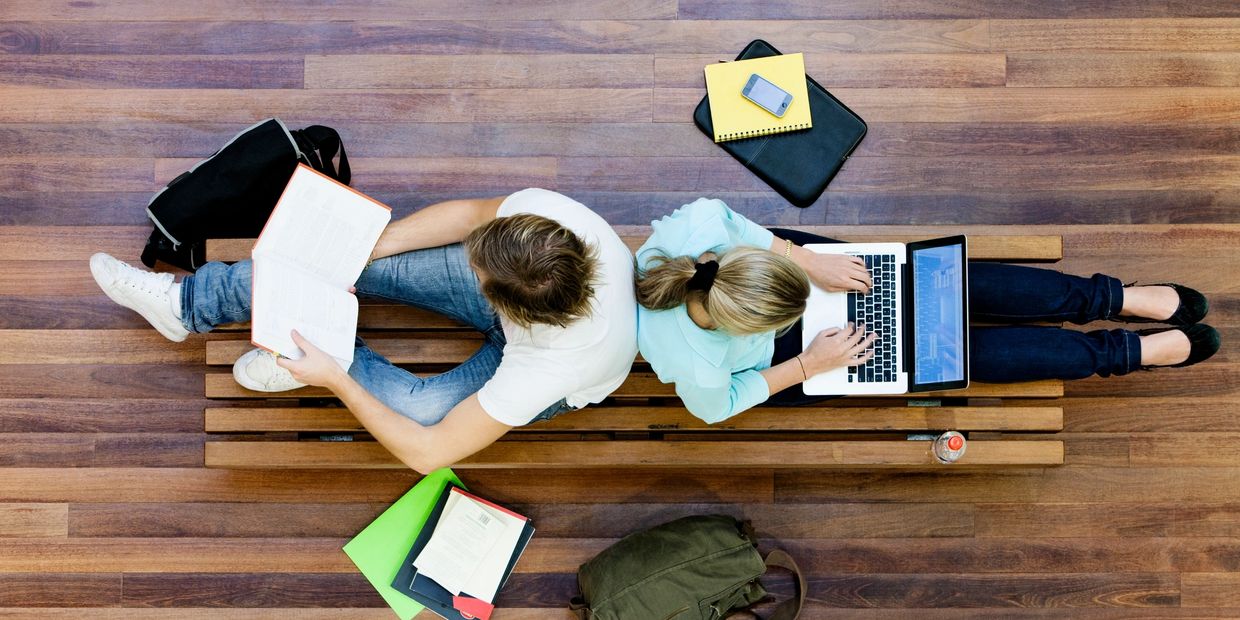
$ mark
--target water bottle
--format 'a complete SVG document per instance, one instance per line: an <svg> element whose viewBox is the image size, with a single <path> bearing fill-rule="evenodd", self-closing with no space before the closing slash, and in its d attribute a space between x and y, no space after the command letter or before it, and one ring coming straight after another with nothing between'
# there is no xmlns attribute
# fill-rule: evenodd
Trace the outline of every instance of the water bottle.
<svg viewBox="0 0 1240 620"><path fill-rule="evenodd" d="M956 462L965 452L967 447L965 438L961 433L954 431L947 431L938 436L932 443L932 452L937 461L944 464L948 464Z"/></svg>

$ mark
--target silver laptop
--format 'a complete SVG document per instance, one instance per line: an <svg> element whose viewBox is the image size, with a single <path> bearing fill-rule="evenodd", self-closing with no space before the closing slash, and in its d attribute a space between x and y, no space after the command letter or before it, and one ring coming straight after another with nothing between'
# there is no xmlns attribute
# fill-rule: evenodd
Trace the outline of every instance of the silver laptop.
<svg viewBox="0 0 1240 620"><path fill-rule="evenodd" d="M861 323L880 337L873 347L875 354L864 366L834 369L811 377L802 385L806 395L898 394L966 388L969 374L969 347L967 249L964 235L912 243L850 243L805 245L806 249L825 254L845 254L863 257L874 284L869 295L856 292L829 293L813 286L803 321L802 348L824 328L846 326L848 322Z"/></svg>

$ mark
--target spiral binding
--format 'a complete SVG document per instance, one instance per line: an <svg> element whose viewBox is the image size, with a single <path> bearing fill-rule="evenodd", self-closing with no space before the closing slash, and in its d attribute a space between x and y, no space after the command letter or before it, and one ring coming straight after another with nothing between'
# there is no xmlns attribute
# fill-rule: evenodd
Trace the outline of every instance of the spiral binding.
<svg viewBox="0 0 1240 620"><path fill-rule="evenodd" d="M720 142L771 135L804 129L808 129L813 126L809 123L798 124L755 130L728 133L720 135L718 141Z"/></svg>

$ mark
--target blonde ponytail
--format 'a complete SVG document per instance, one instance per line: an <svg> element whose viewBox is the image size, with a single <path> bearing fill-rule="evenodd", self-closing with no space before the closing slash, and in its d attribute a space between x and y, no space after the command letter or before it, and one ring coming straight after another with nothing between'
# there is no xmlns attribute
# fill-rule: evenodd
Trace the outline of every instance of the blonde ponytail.
<svg viewBox="0 0 1240 620"><path fill-rule="evenodd" d="M716 325L728 333L743 335L785 330L796 322L804 312L810 289L809 279L804 270L789 259L766 250L750 247L735 247L717 256L719 267L712 286L702 299L705 309ZM642 306L655 310L674 308L686 302L690 294L688 284L695 272L696 259L686 256L671 258L655 257L659 264L638 273L637 300Z"/></svg>

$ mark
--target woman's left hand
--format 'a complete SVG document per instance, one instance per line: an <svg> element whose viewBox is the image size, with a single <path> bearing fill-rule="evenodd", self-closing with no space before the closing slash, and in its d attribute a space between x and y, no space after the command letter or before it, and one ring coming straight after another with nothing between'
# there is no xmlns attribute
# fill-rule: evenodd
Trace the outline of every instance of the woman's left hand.
<svg viewBox="0 0 1240 620"><path fill-rule="evenodd" d="M304 353L302 358L295 360L283 357L277 358L277 364L290 371L294 379L302 383L331 388L338 381L347 375L334 358L327 354L300 335L298 331L294 330L290 334L294 342Z"/></svg>
<svg viewBox="0 0 1240 620"><path fill-rule="evenodd" d="M854 256L838 254L820 254L806 250L803 261L797 261L806 271L812 283L828 292L859 291L867 294L872 286L871 276L865 266L863 259Z"/></svg>

